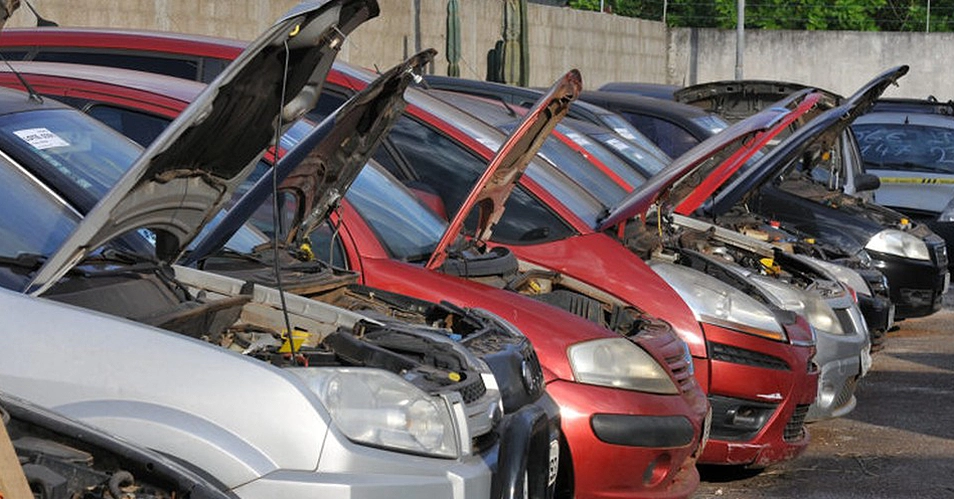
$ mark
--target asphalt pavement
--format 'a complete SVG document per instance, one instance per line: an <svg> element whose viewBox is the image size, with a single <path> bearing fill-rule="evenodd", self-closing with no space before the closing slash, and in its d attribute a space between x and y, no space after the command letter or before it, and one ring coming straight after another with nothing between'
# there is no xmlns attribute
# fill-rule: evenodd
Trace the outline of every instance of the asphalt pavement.
<svg viewBox="0 0 954 499"><path fill-rule="evenodd" d="M927 318L911 319L899 323L900 329L889 333L885 350L875 354L872 369L856 389L857 407L845 417L809 424L811 442L805 453L797 459L758 471L709 467L702 469L703 482L693 499L716 498L814 498L837 499L866 498L954 498L954 295L948 292L943 310Z"/></svg>

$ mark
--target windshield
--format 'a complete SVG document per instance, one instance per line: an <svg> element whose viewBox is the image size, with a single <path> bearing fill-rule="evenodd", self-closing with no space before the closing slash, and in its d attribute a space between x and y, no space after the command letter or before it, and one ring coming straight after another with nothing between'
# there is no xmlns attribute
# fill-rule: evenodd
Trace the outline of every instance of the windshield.
<svg viewBox="0 0 954 499"><path fill-rule="evenodd" d="M615 133L641 147L646 150L664 157L665 153L660 149L654 143L641 133L627 120L615 113L601 113L599 117L603 125L614 131Z"/></svg>
<svg viewBox="0 0 954 499"><path fill-rule="evenodd" d="M604 133L591 135L593 139L598 141L605 146L632 167L640 172L639 178L644 180L664 169L673 160L660 151L656 154L650 151L646 151L635 145L612 134Z"/></svg>
<svg viewBox="0 0 954 499"><path fill-rule="evenodd" d="M16 113L0 116L0 148L44 181L82 212L89 211L112 187L129 168L141 152L141 147L74 109L47 109Z"/></svg>
<svg viewBox="0 0 954 499"><path fill-rule="evenodd" d="M933 173L954 174L954 129L920 125L904 124L854 124L852 128L859 145L867 169L886 169Z"/></svg>
<svg viewBox="0 0 954 499"><path fill-rule="evenodd" d="M423 204L394 178L375 163L369 163L357 177L345 197L374 232L391 257L396 259L412 262L426 261L435 249L448 224Z"/></svg>
<svg viewBox="0 0 954 499"><path fill-rule="evenodd" d="M0 158L0 181L4 187L4 195L0 197L0 207L7 216L2 217L0 224L3 236L0 240L0 257L15 258L21 255L35 255L48 256L53 253L72 232L79 222L80 217L49 191L43 188L22 171L4 158ZM0 273L0 286L18 291L24 289L30 280L27 273L18 269L5 265Z"/></svg>
<svg viewBox="0 0 954 499"><path fill-rule="evenodd" d="M558 125L557 130L591 155L613 174L612 175L618 177L627 184L629 189L644 182L644 178L635 170L636 166L628 164L623 158L599 142L591 135L585 135L565 126ZM621 143L625 142L622 138L615 139Z"/></svg>

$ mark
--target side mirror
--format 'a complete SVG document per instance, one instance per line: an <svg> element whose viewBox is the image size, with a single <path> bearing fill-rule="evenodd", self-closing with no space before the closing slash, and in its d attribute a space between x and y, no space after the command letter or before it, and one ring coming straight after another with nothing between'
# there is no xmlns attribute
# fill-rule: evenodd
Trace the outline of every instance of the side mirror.
<svg viewBox="0 0 954 499"><path fill-rule="evenodd" d="M878 176L871 174L861 174L855 178L855 190L858 192L877 190L880 186L880 180Z"/></svg>

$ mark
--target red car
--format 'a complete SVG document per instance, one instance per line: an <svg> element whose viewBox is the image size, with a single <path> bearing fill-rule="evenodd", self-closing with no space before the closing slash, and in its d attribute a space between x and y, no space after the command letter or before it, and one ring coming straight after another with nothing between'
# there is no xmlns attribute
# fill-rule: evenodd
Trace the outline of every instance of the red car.
<svg viewBox="0 0 954 499"><path fill-rule="evenodd" d="M615 240L595 230L599 205L563 176L537 162L531 166L509 203L512 207L494 228L496 239L506 241L525 266L544 272L557 271L562 285L599 297L599 307L608 310L633 306L670 322L688 344L694 359L696 375L719 409L713 416L713 436L700 462L764 465L796 455L808 445L802 422L808 406L814 399L818 374L811 369L812 335L804 321L774 327L784 329L785 342L763 337L777 335L743 325L705 324L706 334L679 296L640 260ZM433 191L449 212L458 210L477 176L481 174L503 137L482 123L420 93L411 92L408 114L414 118L402 119L375 157L402 181ZM371 74L341 65L328 81L317 114L322 116L321 107L332 108L371 78ZM396 286L404 286L403 292L414 294L413 285L397 278ZM387 244L384 251L369 255L360 265L368 266L371 256L388 257ZM765 361L784 368L764 369ZM422 173L422 166L436 168ZM455 164L453 172L443 168ZM773 390L766 391L765 380ZM78 43L89 46L89 39Z"/></svg>
<svg viewBox="0 0 954 499"><path fill-rule="evenodd" d="M480 307L507 318L531 339L543 366L548 390L561 407L565 447L561 453L563 491L573 487L577 496L600 496L623 490L654 497L686 497L697 487L698 477L694 464L704 431L703 422L708 408L704 395L690 373L685 347L667 328L645 328L632 340L643 349L635 350L606 329L542 303L389 258L369 224L346 201L330 223L312 233L312 246L318 254L331 247L331 226L336 228L340 237L329 254L337 255L335 262L361 272L364 284L393 291L408 290L415 297L450 301L459 306ZM60 96L125 131L147 132L139 137L148 144L148 132L162 130L141 125L156 120L168 122L203 85L120 70L60 64L20 63L15 65L38 93ZM621 386L603 373L593 378L571 359L595 350L622 353L634 359L652 351L652 358L638 360L643 367L662 366L666 379L675 379L675 384L662 380L651 386ZM384 171L367 169L357 182L385 188L376 199L388 199L392 214L403 199L430 213ZM19 81L7 72L0 75L1 85L17 86ZM387 182L373 182L380 177Z"/></svg>

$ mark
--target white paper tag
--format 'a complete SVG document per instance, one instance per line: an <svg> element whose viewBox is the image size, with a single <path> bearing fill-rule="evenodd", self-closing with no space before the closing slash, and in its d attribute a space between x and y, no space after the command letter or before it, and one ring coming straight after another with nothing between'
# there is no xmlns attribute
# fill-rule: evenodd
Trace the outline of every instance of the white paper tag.
<svg viewBox="0 0 954 499"><path fill-rule="evenodd" d="M41 150L57 147L70 146L68 142L46 128L33 128L16 131L13 133L36 149Z"/></svg>

